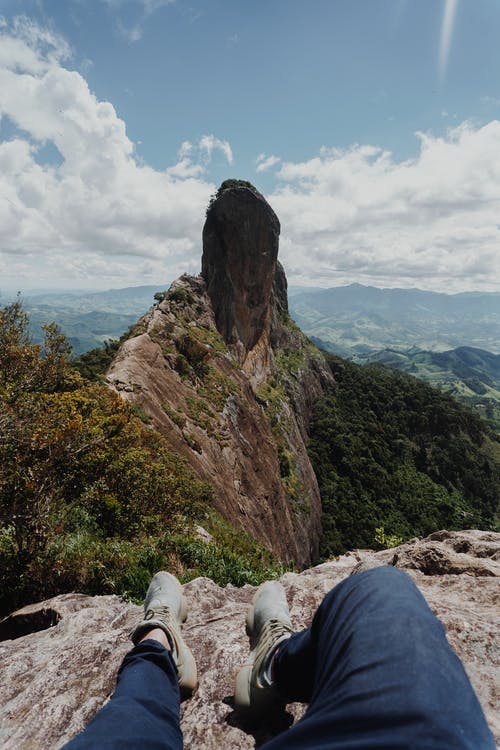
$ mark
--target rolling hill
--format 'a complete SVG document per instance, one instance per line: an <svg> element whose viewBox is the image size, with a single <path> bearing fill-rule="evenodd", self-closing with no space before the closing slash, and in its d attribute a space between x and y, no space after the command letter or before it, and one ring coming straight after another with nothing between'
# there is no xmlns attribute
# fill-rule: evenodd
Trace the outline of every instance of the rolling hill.
<svg viewBox="0 0 500 750"><path fill-rule="evenodd" d="M353 284L348 286L319 290L298 290L290 294L290 313L301 329L325 348L341 356L362 355L388 348L407 350L412 347L433 351L443 351L463 346L474 347L500 354L500 293L485 293L473 292L450 295L414 289L381 289Z"/></svg>

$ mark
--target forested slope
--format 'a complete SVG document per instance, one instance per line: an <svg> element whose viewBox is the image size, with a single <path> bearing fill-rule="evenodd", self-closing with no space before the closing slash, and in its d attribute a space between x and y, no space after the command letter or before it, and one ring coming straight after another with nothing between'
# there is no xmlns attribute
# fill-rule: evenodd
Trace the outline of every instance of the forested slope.
<svg viewBox="0 0 500 750"><path fill-rule="evenodd" d="M309 449L320 487L323 506L322 556L329 556L353 547L372 547L377 540L383 543L384 537L397 536L405 539L441 528L494 528L500 493L500 443L498 437L474 413L458 404L451 398L414 378L376 365L359 366L329 354L328 360L338 385L324 398L316 401Z"/></svg>

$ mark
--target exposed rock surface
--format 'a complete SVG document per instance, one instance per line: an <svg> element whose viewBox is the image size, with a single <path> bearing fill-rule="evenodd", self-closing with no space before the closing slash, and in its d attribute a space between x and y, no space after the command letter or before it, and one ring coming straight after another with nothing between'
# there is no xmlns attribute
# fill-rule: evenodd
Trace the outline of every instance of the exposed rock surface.
<svg viewBox="0 0 500 750"><path fill-rule="evenodd" d="M139 607L125 603L115 596L96 597L68 594L21 610L0 624L0 682L3 686L0 720L0 745L6 750L52 750L81 730L112 692L119 662L130 646L126 636L140 613ZM486 532L441 532L374 555L379 561L402 563L446 627L450 644L462 659L496 737L500 741L500 722L498 718L499 617L500 535ZM254 592L253 586L220 588L209 579L198 578L184 587L191 608L184 634L195 654L201 679L199 690L182 708L182 725L186 747L195 750L254 748L279 728L262 726L258 732L239 723L231 706L234 676L248 649L244 628L245 613ZM308 626L313 613L327 591L351 572L356 565L374 554L368 551L357 551L299 574L287 573L283 578L295 628ZM304 711L301 705L288 707L295 720ZM432 574L437 546L441 552L438 569ZM47 629L29 632L42 626Z"/></svg>
<svg viewBox="0 0 500 750"><path fill-rule="evenodd" d="M219 196L209 208L203 232L202 275L206 282L208 294L212 303L217 327L227 343L241 342L245 353L253 349L269 326L271 292L277 263L280 226L277 216L261 195L247 187L233 187L226 189L222 185Z"/></svg>
<svg viewBox="0 0 500 750"><path fill-rule="evenodd" d="M222 187L209 210L204 232L203 277L183 276L173 284L163 301L138 322L134 335L122 345L107 375L108 382L123 398L141 407L143 416L168 439L172 449L184 456L199 476L214 486L213 507L235 526L243 529L282 559L305 566L317 559L321 506L317 482L306 451L307 433L313 399L334 381L321 355L288 318L286 275L277 260L279 223L273 211L261 195L246 187Z"/></svg>

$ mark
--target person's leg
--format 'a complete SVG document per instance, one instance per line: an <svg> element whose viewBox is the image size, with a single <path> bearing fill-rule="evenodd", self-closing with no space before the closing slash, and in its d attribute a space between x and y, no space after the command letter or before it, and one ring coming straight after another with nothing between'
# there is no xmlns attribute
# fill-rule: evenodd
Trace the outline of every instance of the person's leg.
<svg viewBox="0 0 500 750"><path fill-rule="evenodd" d="M181 627L187 616L187 607L179 581L169 573L159 572L153 577L144 601L144 617L133 630L131 637L135 647L125 656L119 671L115 693L82 733L65 745L63 750L138 750L143 747L152 750L180 750L183 746L179 722L180 698L189 696L197 687L197 671L193 655L182 638Z"/></svg>
<svg viewBox="0 0 500 750"><path fill-rule="evenodd" d="M266 750L353 750L411 748L431 750L494 750L495 745L480 706L460 661L450 648L442 625L433 614L415 585L406 574L392 567L381 567L351 576L330 592L317 611L310 629L292 636L279 647L273 662L273 674L278 690L286 701L311 701L304 717L293 727L264 746Z"/></svg>
<svg viewBox="0 0 500 750"><path fill-rule="evenodd" d="M183 745L179 722L180 694L176 668L171 651L157 640L144 639L125 656L118 674L116 689L110 700L99 712L83 732L64 746L64 750L138 750L146 747L150 750L181 750Z"/></svg>

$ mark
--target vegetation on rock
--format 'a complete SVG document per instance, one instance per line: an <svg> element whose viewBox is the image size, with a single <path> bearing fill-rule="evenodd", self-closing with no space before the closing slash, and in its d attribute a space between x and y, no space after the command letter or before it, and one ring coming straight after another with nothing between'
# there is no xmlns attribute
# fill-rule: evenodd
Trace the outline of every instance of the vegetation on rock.
<svg viewBox="0 0 500 750"><path fill-rule="evenodd" d="M46 326L44 346L30 343L27 317L19 301L0 309L0 613L29 601L71 590L93 593L119 593L141 599L152 572L165 566L176 571L182 577L205 574L222 583L255 582L283 569L274 563L272 555L241 535L221 528L207 512L212 488L195 477L182 458L168 449L163 437L144 425L148 415L136 417L132 409L102 384L87 381L70 363L70 347L55 325ZM195 524L200 522L212 533L213 539L205 548L194 532Z"/></svg>
<svg viewBox="0 0 500 750"><path fill-rule="evenodd" d="M253 184L248 181L237 179L228 179L222 182L215 194L211 196L206 212L207 216L215 201L222 195L224 191L229 189L246 188L258 195L260 194Z"/></svg>

